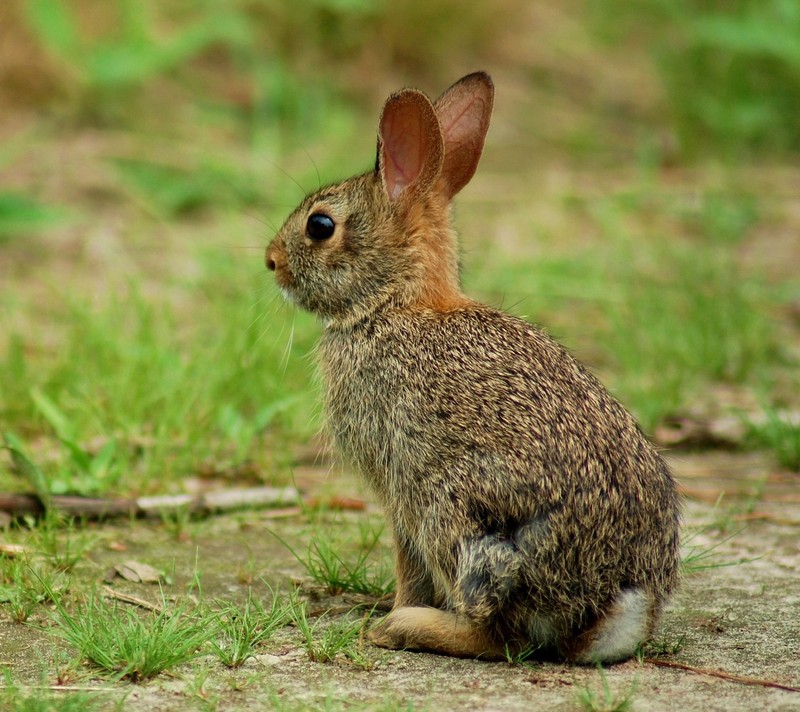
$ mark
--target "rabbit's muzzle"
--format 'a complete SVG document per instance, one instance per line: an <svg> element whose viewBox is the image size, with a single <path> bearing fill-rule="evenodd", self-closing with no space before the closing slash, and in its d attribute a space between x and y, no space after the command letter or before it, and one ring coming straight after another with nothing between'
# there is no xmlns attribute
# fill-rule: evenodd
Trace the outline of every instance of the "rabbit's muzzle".
<svg viewBox="0 0 800 712"><path fill-rule="evenodd" d="M278 286L285 289L290 286L293 281L293 277L289 269L287 256L282 244L278 239L274 239L267 248L265 255L265 265L267 269L275 273L275 276Z"/></svg>
<svg viewBox="0 0 800 712"><path fill-rule="evenodd" d="M273 241L267 248L265 254L265 265L268 270L275 272L278 270L279 263L284 267L286 263L285 257L280 254Z"/></svg>

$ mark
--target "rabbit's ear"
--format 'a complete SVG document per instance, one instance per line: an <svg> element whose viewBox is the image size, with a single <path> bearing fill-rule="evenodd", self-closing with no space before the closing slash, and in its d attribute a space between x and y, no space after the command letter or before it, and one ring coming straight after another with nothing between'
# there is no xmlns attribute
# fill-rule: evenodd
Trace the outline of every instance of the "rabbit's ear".
<svg viewBox="0 0 800 712"><path fill-rule="evenodd" d="M390 96L384 105L379 125L377 169L380 173L388 196L394 201L407 196L419 197L426 194L435 184L441 172L444 153L443 140L437 117L430 99L419 90L405 89Z"/></svg>
<svg viewBox="0 0 800 712"><path fill-rule="evenodd" d="M441 189L449 199L460 191L469 181L475 173L483 148L491 117L494 94L494 85L489 75L483 72L477 72L466 76L454 84L441 95L434 104L444 138L445 152L444 163L441 178Z"/></svg>

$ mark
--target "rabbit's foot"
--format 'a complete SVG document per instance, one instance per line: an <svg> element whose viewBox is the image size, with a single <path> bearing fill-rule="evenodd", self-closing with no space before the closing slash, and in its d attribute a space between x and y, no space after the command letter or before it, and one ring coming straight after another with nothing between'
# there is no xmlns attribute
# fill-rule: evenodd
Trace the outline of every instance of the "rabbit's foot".
<svg viewBox="0 0 800 712"><path fill-rule="evenodd" d="M367 635L368 639L377 646L392 649L422 650L460 657L478 657L486 659L504 658L504 653L485 633L466 618L451 612L433 608L421 607L402 607L395 610L374 626Z"/></svg>

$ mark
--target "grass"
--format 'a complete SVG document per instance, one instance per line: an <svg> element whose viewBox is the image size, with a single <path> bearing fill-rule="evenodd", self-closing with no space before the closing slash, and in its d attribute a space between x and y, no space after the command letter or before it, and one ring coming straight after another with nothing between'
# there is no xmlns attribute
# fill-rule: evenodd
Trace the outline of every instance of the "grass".
<svg viewBox="0 0 800 712"><path fill-rule="evenodd" d="M91 712L102 709L106 710L110 708L107 694L94 692L90 690L67 693L50 690L45 690L30 688L15 682L6 674L2 690L0 690L0 707L7 712Z"/></svg>
<svg viewBox="0 0 800 712"><path fill-rule="evenodd" d="M691 155L715 153L733 158L749 153L764 152L780 153L800 148L800 131L791 118L800 109L800 55L796 40L800 27L800 10L795 2L780 0L743 0L730 4L707 3L700 0L649 0L645 2L618 2L612 23L600 3L590 3L596 11L596 26L611 39L620 39L635 27L645 46L649 47L661 81L665 115L679 140L681 149Z"/></svg>
<svg viewBox="0 0 800 712"><path fill-rule="evenodd" d="M686 640L686 633L679 634L673 631L666 631L646 642L638 647L636 653L636 657L640 664L647 658L655 658L663 656L672 656L681 651Z"/></svg>
<svg viewBox="0 0 800 712"><path fill-rule="evenodd" d="M246 660L254 655L258 647L270 639L277 630L289 622L292 611L291 605L273 594L270 606L267 608L250 594L244 604L224 604L219 613L219 624L216 639L212 639L211 646L214 653L225 666L233 668L241 666Z"/></svg>
<svg viewBox="0 0 800 712"><path fill-rule="evenodd" d="M763 422L749 422L747 438L749 444L754 447L761 447L771 450L775 455L780 465L795 472L800 472L800 416L796 413L783 412L773 407L767 407L764 411Z"/></svg>
<svg viewBox="0 0 800 712"><path fill-rule="evenodd" d="M430 709L429 705L419 706L412 701L405 699L405 695L385 695L381 700L374 702L362 702L356 701L351 698L344 699L332 693L328 693L324 697L319 696L311 702L306 698L292 697L281 690L272 693L263 702L269 705L269 709L278 712L305 712L311 708L327 712L412 712Z"/></svg>
<svg viewBox="0 0 800 712"><path fill-rule="evenodd" d="M28 0L25 6L27 23L48 53L72 70L68 87L73 111L82 119L103 119L120 118L112 109L119 110L121 102L131 103L133 95L149 82L181 66L214 44L226 41L234 45L246 39L247 29L243 24L244 18L229 12L202 14L198 20L175 29L166 36L155 33L160 19L155 4L116 0L111 9L116 20L113 33L91 34L82 31L79 9L55 0ZM216 9L224 10L222 4Z"/></svg>
<svg viewBox="0 0 800 712"><path fill-rule="evenodd" d="M9 559L4 557L0 561L0 603L4 604L11 620L17 623L25 623L42 604L51 603L59 599L68 586L67 581L62 572L54 572L47 567L32 563L26 557Z"/></svg>
<svg viewBox="0 0 800 712"><path fill-rule="evenodd" d="M79 657L115 679L125 679L135 682L145 681L171 668L194 659L206 645L214 618L208 614L202 615L180 606L170 607L164 599L161 612L139 614L128 608L104 600L93 593L85 603L70 611L59 601L55 601L56 612L54 616L55 632L75 648Z"/></svg>
<svg viewBox="0 0 800 712"><path fill-rule="evenodd" d="M598 673L600 680L600 691L588 686L578 688L576 698L579 707L587 712L626 712L632 708L637 687L635 679L625 690L616 692L612 691L607 675L602 667L598 666Z"/></svg>
<svg viewBox="0 0 800 712"><path fill-rule="evenodd" d="M621 286L628 291L622 299L608 304L609 329L604 336L603 344L613 360L615 389L635 411L649 432L665 417L690 404L693 392L704 385L717 382L740 383L766 371L778 360L774 329L763 309L757 308L759 284L743 277L731 262L728 253L712 254L702 261L696 259L694 247L680 250L670 249L655 257L653 270L637 271L622 277Z"/></svg>
<svg viewBox="0 0 800 712"><path fill-rule="evenodd" d="M54 206L44 205L27 195L9 191L0 191L0 246L4 241L20 235L27 235L65 224L65 212ZM0 160L0 168L3 164Z"/></svg>
<svg viewBox="0 0 800 712"><path fill-rule="evenodd" d="M684 575L694 575L706 570L739 565L755 559L742 559L734 561L718 561L718 549L742 532L743 529L736 531L713 543L698 543L697 538L701 538L711 530L719 528L719 524L715 523L711 525L696 527L685 535L682 544L684 552L682 556L680 565L681 571Z"/></svg>
<svg viewBox="0 0 800 712"><path fill-rule="evenodd" d="M305 552L299 553L284 540L279 540L303 567L308 575L316 584L324 586L330 594L335 595L345 592L360 593L380 598L394 590L395 581L391 564L386 558L377 556L382 527L376 527L369 521L363 519L359 521L358 538L354 553L348 557L347 550L354 548L348 536L335 535L335 530L315 530L307 543Z"/></svg>
<svg viewBox="0 0 800 712"><path fill-rule="evenodd" d="M44 605L57 603L70 588L73 569L84 560L97 541L97 536L75 525L73 521L49 509L41 519L28 518L18 526L11 526L5 537L9 543L16 543L20 548L19 553L0 556L0 603L4 604L11 620L17 623L25 623Z"/></svg>
<svg viewBox="0 0 800 712"><path fill-rule="evenodd" d="M30 546L49 562L51 566L58 571L69 572L83 559L96 543L98 537L75 524L73 519L64 516L52 510L48 510L42 519L33 526L28 541Z"/></svg>
<svg viewBox="0 0 800 712"><path fill-rule="evenodd" d="M4 391L2 407L18 431L43 433L47 447L38 464L52 493L102 494L111 491L148 490L154 476L161 483L212 460L220 469L248 458L264 460L265 435L291 412L303 414L301 395L307 388L299 378L300 366L280 368L285 344L264 337L270 316L254 314L251 291L228 285L214 304L207 307L205 319L181 331L176 313L169 307L130 293L124 303L117 300L98 311L83 304L70 304L61 318L66 327L58 356L41 360L39 369L31 360L17 361L16 350L32 344L33 333L11 345L4 364L14 386ZM97 452L82 444L92 439L104 442ZM207 285L194 285L199 300Z"/></svg>
<svg viewBox="0 0 800 712"><path fill-rule="evenodd" d="M214 692L209 691L206 687L211 671L209 667L202 667L196 672L188 686L186 691L189 698L199 710L213 712L218 709L221 700L221 696Z"/></svg>
<svg viewBox="0 0 800 712"><path fill-rule="evenodd" d="M533 663L537 655L541 650L541 645L530 646L519 650L513 648L506 642L505 649L506 662L511 666L518 666Z"/></svg>
<svg viewBox="0 0 800 712"><path fill-rule="evenodd" d="M292 621L300 632L308 659L317 663L332 663L340 656L360 667L367 669L372 665L369 657L363 652L361 642L362 631L365 624L362 620L353 621L345 617L340 617L331 621L324 616L320 616L312 623L308 616L307 603L294 598L292 602Z"/></svg>

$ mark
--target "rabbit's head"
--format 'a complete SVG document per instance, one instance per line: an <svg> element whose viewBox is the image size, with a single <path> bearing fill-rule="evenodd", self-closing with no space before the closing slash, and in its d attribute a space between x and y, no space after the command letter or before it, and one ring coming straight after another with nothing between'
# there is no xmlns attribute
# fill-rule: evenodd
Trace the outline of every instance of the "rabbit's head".
<svg viewBox="0 0 800 712"><path fill-rule="evenodd" d="M450 224L449 207L452 197L468 183L477 168L490 120L494 87L488 75L480 72L463 77L434 102L419 90L405 89L391 95L384 105L379 126L376 166L373 171L324 188L308 196L291 215L267 249L266 266L275 273L278 285L293 302L330 322L353 322L385 305L445 311L465 302L459 287L457 245Z"/></svg>

